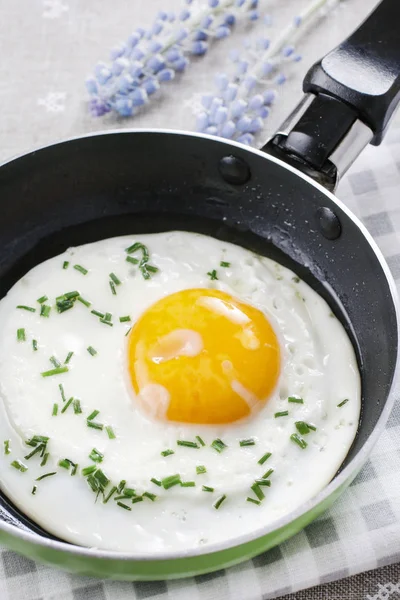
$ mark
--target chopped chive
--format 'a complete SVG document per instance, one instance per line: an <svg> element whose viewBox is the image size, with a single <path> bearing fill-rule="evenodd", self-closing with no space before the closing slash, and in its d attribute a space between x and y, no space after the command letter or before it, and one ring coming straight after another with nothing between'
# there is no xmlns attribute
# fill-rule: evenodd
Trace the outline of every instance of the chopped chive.
<svg viewBox="0 0 400 600"><path fill-rule="evenodd" d="M274 469L270 468L262 477L262 479L267 479L271 476L274 471Z"/></svg>
<svg viewBox="0 0 400 600"><path fill-rule="evenodd" d="M288 397L288 402L293 403L304 404L304 400L302 398L298 397L297 397L292 396Z"/></svg>
<svg viewBox="0 0 400 600"><path fill-rule="evenodd" d="M133 488L129 488L125 487L123 491L124 498L125 497L131 498L137 495L134 489Z"/></svg>
<svg viewBox="0 0 400 600"><path fill-rule="evenodd" d="M121 480L117 488L118 493L121 493L124 488L126 484L126 480Z"/></svg>
<svg viewBox="0 0 400 600"><path fill-rule="evenodd" d="M254 492L258 499L258 500L262 500L265 498L265 494L264 493L256 482L251 487L252 491Z"/></svg>
<svg viewBox="0 0 400 600"><path fill-rule="evenodd" d="M103 430L104 426L103 424L98 423L91 420L87 420L87 426L91 428L99 430Z"/></svg>
<svg viewBox="0 0 400 600"><path fill-rule="evenodd" d="M132 328L133 327L130 327L125 334L125 337L129 334Z"/></svg>
<svg viewBox="0 0 400 600"><path fill-rule="evenodd" d="M92 490L92 491L96 493L99 492L99 485L97 481L92 474L89 474L87 477L86 481L88 485Z"/></svg>
<svg viewBox="0 0 400 600"><path fill-rule="evenodd" d="M232 265L231 264L230 262L222 261L221 260L220 265L220 266L224 268L228 268Z"/></svg>
<svg viewBox="0 0 400 600"><path fill-rule="evenodd" d="M47 377L60 374L67 372L69 370L67 366L63 366L65 367L60 367L50 370L46 371L41 373L42 377Z"/></svg>
<svg viewBox="0 0 400 600"><path fill-rule="evenodd" d="M151 478L150 481L154 483L156 485L160 487L161 487L162 484L161 481L155 478Z"/></svg>
<svg viewBox="0 0 400 600"><path fill-rule="evenodd" d="M59 404L55 403L54 402L52 412L52 416L57 416L58 412L58 405Z"/></svg>
<svg viewBox="0 0 400 600"><path fill-rule="evenodd" d="M242 447L251 446L255 445L255 440L252 438L247 438L249 439L244 439L239 441L239 445Z"/></svg>
<svg viewBox="0 0 400 600"><path fill-rule="evenodd" d="M40 304L42 304L48 300L48 297L45 295L36 300Z"/></svg>
<svg viewBox="0 0 400 600"><path fill-rule="evenodd" d="M307 446L307 442L296 433L295 433L290 436L290 439L298 445L301 449L305 449Z"/></svg>
<svg viewBox="0 0 400 600"><path fill-rule="evenodd" d="M76 299L87 307L89 307L91 306L91 302L90 302L85 299L80 295Z"/></svg>
<svg viewBox="0 0 400 600"><path fill-rule="evenodd" d="M60 392L63 402L67 401L66 400L66 398L63 386L62 384L59 384L59 388Z"/></svg>
<svg viewBox="0 0 400 600"><path fill-rule="evenodd" d="M195 487L195 485L196 485L194 481L187 481L185 482L181 482L181 487Z"/></svg>
<svg viewBox="0 0 400 600"><path fill-rule="evenodd" d="M262 465L270 458L272 454L269 452L267 452L259 459L258 464Z"/></svg>
<svg viewBox="0 0 400 600"><path fill-rule="evenodd" d="M132 499L131 503L133 504L143 501L143 497L141 496L137 496L133 498Z"/></svg>
<svg viewBox="0 0 400 600"><path fill-rule="evenodd" d="M124 500L122 499L126 500L127 498L126 496L122 494L123 495L116 496L114 497L114 501L117 502L119 500Z"/></svg>
<svg viewBox="0 0 400 600"><path fill-rule="evenodd" d="M132 510L131 507L130 507L124 503L123 503L119 501L118 500L117 505L126 510L130 511Z"/></svg>
<svg viewBox="0 0 400 600"><path fill-rule="evenodd" d="M36 309L32 307L24 305L17 305L17 307L15 308L25 310L31 312L36 312Z"/></svg>
<svg viewBox="0 0 400 600"><path fill-rule="evenodd" d="M121 285L122 282L119 279L114 273L110 273L109 276L112 281L115 285Z"/></svg>
<svg viewBox="0 0 400 600"><path fill-rule="evenodd" d="M59 368L61 365L61 363L55 358L57 357L51 356L49 360L53 365L55 368Z"/></svg>
<svg viewBox="0 0 400 600"><path fill-rule="evenodd" d="M88 421L93 420L99 413L99 411L98 410L94 410L87 418Z"/></svg>
<svg viewBox="0 0 400 600"><path fill-rule="evenodd" d="M25 460L29 460L31 458L36 454L43 451L43 445L38 445L36 448L27 455L25 456L24 457Z"/></svg>
<svg viewBox="0 0 400 600"><path fill-rule="evenodd" d="M31 492L32 495L35 495L37 490L37 486L35 485L34 485Z"/></svg>
<svg viewBox="0 0 400 600"><path fill-rule="evenodd" d="M34 447L39 444L45 443L43 444L45 444L49 441L49 437L46 436L34 435L31 439L25 442L27 446L28 445Z"/></svg>
<svg viewBox="0 0 400 600"><path fill-rule="evenodd" d="M203 474L207 472L207 470L205 466L203 465L197 465L196 468L196 473L199 474Z"/></svg>
<svg viewBox="0 0 400 600"><path fill-rule="evenodd" d="M96 472L97 466L95 465L91 465L87 467L86 467L81 470L82 475L85 476L92 474L95 470Z"/></svg>
<svg viewBox="0 0 400 600"><path fill-rule="evenodd" d="M88 272L88 270L80 265L76 264L73 268L78 271L84 275L86 275Z"/></svg>
<svg viewBox="0 0 400 600"><path fill-rule="evenodd" d="M75 399L74 398L73 403L74 414L81 414L82 412L81 404L79 399Z"/></svg>
<svg viewBox="0 0 400 600"><path fill-rule="evenodd" d="M300 434L305 435L309 433L310 431L308 424L303 421L296 421L295 424L297 430Z"/></svg>
<svg viewBox="0 0 400 600"><path fill-rule="evenodd" d="M207 492L214 492L214 488L212 487L207 486L203 485L202 487L202 491Z"/></svg>
<svg viewBox="0 0 400 600"><path fill-rule="evenodd" d="M276 412L274 415L275 418L284 417L282 416L287 416L289 415L289 411L279 411L281 412Z"/></svg>
<svg viewBox="0 0 400 600"><path fill-rule="evenodd" d="M177 440L177 445L187 447L199 449L199 445L195 442L183 440Z"/></svg>
<svg viewBox="0 0 400 600"><path fill-rule="evenodd" d="M111 426L107 425L106 427L105 425L105 429L107 433L109 439L116 439L116 436Z"/></svg>
<svg viewBox="0 0 400 600"><path fill-rule="evenodd" d="M104 320L108 322L111 322L112 318L112 314L108 312L106 312L104 316Z"/></svg>
<svg viewBox="0 0 400 600"><path fill-rule="evenodd" d="M97 353L97 351L91 346L90 345L87 349L87 350L91 356L95 356Z"/></svg>
<svg viewBox="0 0 400 600"><path fill-rule="evenodd" d="M79 297L79 292L75 290L75 291L68 292L64 294L64 298L68 299L69 300L75 299Z"/></svg>
<svg viewBox="0 0 400 600"><path fill-rule="evenodd" d="M26 472L28 469L29 468L20 461L19 459L15 460L10 463L11 465L12 466L21 472Z"/></svg>
<svg viewBox="0 0 400 600"><path fill-rule="evenodd" d="M65 404L62 409L61 412L61 414L65 413L66 411L69 407L73 401L74 399L72 396Z"/></svg>
<svg viewBox="0 0 400 600"><path fill-rule="evenodd" d="M113 323L109 321L108 321L105 319L100 319L100 322L106 324L110 326L113 326Z"/></svg>
<svg viewBox="0 0 400 600"><path fill-rule="evenodd" d="M221 453L227 446L221 439L217 438L211 443L211 447L212 447L219 453Z"/></svg>
<svg viewBox="0 0 400 600"><path fill-rule="evenodd" d="M259 478L261 479L256 479L255 483L260 486L265 486L269 487L271 486L271 482L270 479L269 479Z"/></svg>
<svg viewBox="0 0 400 600"><path fill-rule="evenodd" d="M58 463L59 466L61 467L69 470L69 469L71 465L71 461L68 459L61 459Z"/></svg>
<svg viewBox="0 0 400 600"><path fill-rule="evenodd" d="M292 277L292 279L294 283L298 283L300 282L300 278L296 276Z"/></svg>
<svg viewBox="0 0 400 600"><path fill-rule="evenodd" d="M113 495L114 495L117 490L117 487L115 486L113 486L110 491L105 498L104 496L103 498L103 502L104 504L108 502Z"/></svg>
<svg viewBox="0 0 400 600"><path fill-rule="evenodd" d="M137 265L139 262L139 260L133 257L129 256L126 257L126 262L128 262L132 264Z"/></svg>
<svg viewBox="0 0 400 600"><path fill-rule="evenodd" d="M64 364L69 364L70 361L74 353L75 352L71 351L67 354L66 360L65 358Z"/></svg>
<svg viewBox="0 0 400 600"><path fill-rule="evenodd" d="M217 272L214 268L214 270L207 272L207 274L210 278L212 280L218 280Z"/></svg>
<svg viewBox="0 0 400 600"><path fill-rule="evenodd" d="M308 428L313 431L315 431L318 429L315 426L309 423L307 423Z"/></svg>
<svg viewBox="0 0 400 600"><path fill-rule="evenodd" d="M104 314L98 311L94 310L92 310L91 313L101 318L104 318Z"/></svg>
<svg viewBox="0 0 400 600"><path fill-rule="evenodd" d="M257 505L260 505L261 504L260 500L257 500L253 498L249 497L248 498L247 496L246 501L253 503Z"/></svg>
<svg viewBox="0 0 400 600"><path fill-rule="evenodd" d="M225 500L226 499L226 495L224 494L217 499L213 505L213 507L218 510L221 505Z"/></svg>
<svg viewBox="0 0 400 600"><path fill-rule="evenodd" d="M67 269L69 265L69 261L64 261L63 263L63 267L62 267L63 269Z"/></svg>
<svg viewBox="0 0 400 600"><path fill-rule="evenodd" d="M336 406L340 408L341 407L345 405L349 400L350 399L344 399L344 400L340 402L340 403Z"/></svg>
<svg viewBox="0 0 400 600"><path fill-rule="evenodd" d="M49 305L43 304L41 306L40 312L40 316L42 316L48 318L50 314L51 310L51 308Z"/></svg>
<svg viewBox="0 0 400 600"><path fill-rule="evenodd" d="M162 482L162 485L166 490L171 488L172 487L181 483L181 477L178 473L174 475L168 476L162 479L161 484Z"/></svg>
<svg viewBox="0 0 400 600"><path fill-rule="evenodd" d="M129 315L125 316L119 317L119 322L129 322L131 321L131 317Z"/></svg>
<svg viewBox="0 0 400 600"><path fill-rule="evenodd" d="M149 259L149 252L147 247L141 243L140 242L136 242L124 250L128 253L126 254L131 254L139 250L142 252L142 263L146 263Z"/></svg>
<svg viewBox="0 0 400 600"><path fill-rule="evenodd" d="M74 301L69 299L67 299L63 296L60 296L62 297L56 299L56 305L58 313L62 313L74 307Z"/></svg>
<svg viewBox="0 0 400 600"><path fill-rule="evenodd" d="M196 435L195 437L198 441L200 445L204 447L205 446L205 442L203 440L200 436Z"/></svg>
<svg viewBox="0 0 400 600"><path fill-rule="evenodd" d="M38 349L38 345L37 340L33 339L32 341L32 345L33 351L37 351Z"/></svg>
<svg viewBox="0 0 400 600"><path fill-rule="evenodd" d="M26 335L25 330L24 328L21 328L17 329L17 340L20 341L26 341Z"/></svg>
<svg viewBox="0 0 400 600"><path fill-rule="evenodd" d="M71 476L74 476L76 473L78 468L78 464L71 463L73 466L71 473Z"/></svg>
<svg viewBox="0 0 400 600"><path fill-rule="evenodd" d="M151 501L156 501L154 500L158 497L154 494L146 491L146 492L143 493L142 496L145 497L149 498Z"/></svg>
<svg viewBox="0 0 400 600"><path fill-rule="evenodd" d="M113 281L110 280L109 283L110 288L113 295L116 295L117 294L115 285L114 285Z"/></svg>
<svg viewBox="0 0 400 600"><path fill-rule="evenodd" d="M41 460L40 466L45 466L47 462L49 456L49 452L46 452L43 457L42 462Z"/></svg>
<svg viewBox="0 0 400 600"><path fill-rule="evenodd" d="M106 475L101 469L97 469L97 470L94 474L94 476L98 482L100 486L104 489L106 488L110 481L108 477Z"/></svg>
<svg viewBox="0 0 400 600"><path fill-rule="evenodd" d="M50 472L43 475L42 475L35 479L35 481L40 481L46 478L57 474L57 472Z"/></svg>
<svg viewBox="0 0 400 600"><path fill-rule="evenodd" d="M11 453L10 446L10 440L6 440L2 443L4 443L4 454L7 455Z"/></svg>
<svg viewBox="0 0 400 600"><path fill-rule="evenodd" d="M95 462L99 462L98 463L102 462L104 455L99 451L95 448L94 447L89 455L89 458Z"/></svg>
<svg viewBox="0 0 400 600"><path fill-rule="evenodd" d="M169 449L163 451L162 450L161 455L165 457L171 455L175 453L173 450Z"/></svg>

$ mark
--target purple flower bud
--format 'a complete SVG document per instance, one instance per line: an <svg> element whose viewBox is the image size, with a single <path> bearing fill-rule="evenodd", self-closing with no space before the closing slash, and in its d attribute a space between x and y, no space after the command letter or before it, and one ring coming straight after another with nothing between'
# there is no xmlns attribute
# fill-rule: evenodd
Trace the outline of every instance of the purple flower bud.
<svg viewBox="0 0 400 600"><path fill-rule="evenodd" d="M210 114L215 113L218 108L222 106L223 106L223 101L221 98L217 97L213 97L210 107Z"/></svg>
<svg viewBox="0 0 400 600"><path fill-rule="evenodd" d="M157 15L157 17L159 20L166 21L168 18L168 13L164 11L159 11Z"/></svg>
<svg viewBox="0 0 400 600"><path fill-rule="evenodd" d="M208 4L210 7L211 8L216 8L219 4L219 0L208 0Z"/></svg>
<svg viewBox="0 0 400 600"><path fill-rule="evenodd" d="M121 44L121 45L114 48L110 51L110 59L113 61L118 58L122 56L125 52L125 48L126 49L124 44Z"/></svg>
<svg viewBox="0 0 400 600"><path fill-rule="evenodd" d="M248 132L252 122L251 118L246 115L244 115L237 121L236 126L238 131L244 133Z"/></svg>
<svg viewBox="0 0 400 600"><path fill-rule="evenodd" d="M277 92L275 90L271 89L270 90L266 90L263 94L264 100L265 105L269 106L275 102L277 96Z"/></svg>
<svg viewBox="0 0 400 600"><path fill-rule="evenodd" d="M276 83L279 85L281 85L285 83L287 78L286 77L283 73L279 73L276 79Z"/></svg>
<svg viewBox="0 0 400 600"><path fill-rule="evenodd" d="M123 72L126 67L129 67L129 61L125 58L120 57L116 59L111 66L111 70L113 75L115 76L119 76Z"/></svg>
<svg viewBox="0 0 400 600"><path fill-rule="evenodd" d="M129 37L127 41L127 46L130 48L134 48L137 44L140 41L141 37L137 32L133 32Z"/></svg>
<svg viewBox="0 0 400 600"><path fill-rule="evenodd" d="M185 1L187 5L191 5L193 2L193 0L185 0Z"/></svg>
<svg viewBox="0 0 400 600"><path fill-rule="evenodd" d="M240 56L240 54L238 50L236 49L232 49L229 53L229 57L231 61L236 62L239 60Z"/></svg>
<svg viewBox="0 0 400 600"><path fill-rule="evenodd" d="M190 18L190 14L191 14L189 10L187 9L183 9L180 14L179 17L179 19L183 22Z"/></svg>
<svg viewBox="0 0 400 600"><path fill-rule="evenodd" d="M249 101L249 109L254 110L261 108L264 104L264 97L260 94L255 94Z"/></svg>
<svg viewBox="0 0 400 600"><path fill-rule="evenodd" d="M102 85L104 85L112 76L112 74L109 68L105 65L101 63L100 63L96 65L94 70L97 81Z"/></svg>
<svg viewBox="0 0 400 600"><path fill-rule="evenodd" d="M301 25L302 21L302 17L299 15L294 17L294 25L295 27L299 27Z"/></svg>
<svg viewBox="0 0 400 600"><path fill-rule="evenodd" d="M224 123L227 119L228 115L228 110L226 107L222 106L216 110L214 118L214 123L218 125L220 125Z"/></svg>
<svg viewBox="0 0 400 600"><path fill-rule="evenodd" d="M148 96L149 96L155 93L160 87L159 83L155 77L149 77L142 82L142 86L146 92ZM159 72L158 76L158 78L160 74Z"/></svg>
<svg viewBox="0 0 400 600"><path fill-rule="evenodd" d="M225 73L221 73L216 75L215 80L216 86L217 86L219 90L224 91L227 87L229 83L229 79L227 75Z"/></svg>
<svg viewBox="0 0 400 600"><path fill-rule="evenodd" d="M207 51L208 47L208 43L204 41L194 41L191 46L190 52L194 55L204 55Z"/></svg>
<svg viewBox="0 0 400 600"><path fill-rule="evenodd" d="M204 131L209 125L209 121L208 116L206 112L202 112L197 115L196 125L196 129L199 131Z"/></svg>
<svg viewBox="0 0 400 600"><path fill-rule="evenodd" d="M86 88L89 94L93 95L98 93L98 87L96 82L94 78L88 78L85 83L86 84Z"/></svg>
<svg viewBox="0 0 400 600"><path fill-rule="evenodd" d="M176 17L174 16L176 15L172 12L171 11L168 15L168 21L170 22L174 22Z"/></svg>
<svg viewBox="0 0 400 600"><path fill-rule="evenodd" d="M89 109L92 116L96 117L100 117L109 112L110 112L111 108L103 101L98 99L98 98L94 98L90 100L89 105Z"/></svg>
<svg viewBox="0 0 400 600"><path fill-rule="evenodd" d="M215 37L218 39L222 39L230 35L230 31L229 27L222 25L221 25L217 27L215 31Z"/></svg>
<svg viewBox="0 0 400 600"><path fill-rule="evenodd" d="M237 99L232 102L230 109L230 114L232 118L237 118L244 114L245 111L247 107L247 102L242 99Z"/></svg>
<svg viewBox="0 0 400 600"><path fill-rule="evenodd" d="M194 33L194 40L197 41L206 41L208 40L208 36L204 31L200 30L198 30L198 31Z"/></svg>
<svg viewBox="0 0 400 600"><path fill-rule="evenodd" d="M251 21L255 21L259 19L260 15L258 10L251 10L249 13L249 18Z"/></svg>
<svg viewBox="0 0 400 600"><path fill-rule="evenodd" d="M208 95L203 95L201 99L201 103L204 108L208 110L210 109L214 96L210 94L206 94Z"/></svg>
<svg viewBox="0 0 400 600"><path fill-rule="evenodd" d="M252 9L253 9L257 8L259 4L259 0L250 0L250 4L249 8Z"/></svg>
<svg viewBox="0 0 400 600"><path fill-rule="evenodd" d="M262 118L258 117L257 117L253 119L252 118L250 125L248 129L248 132L253 133L253 134L258 132L262 129L263 125L263 121Z"/></svg>
<svg viewBox="0 0 400 600"><path fill-rule="evenodd" d="M221 134L221 137L228 138L228 139L232 137L236 130L236 128L235 123L231 120L229 120L222 126L220 134Z"/></svg>
<svg viewBox="0 0 400 600"><path fill-rule="evenodd" d="M225 16L224 20L224 24L228 26L232 26L235 24L236 20L236 18L234 14L229 14Z"/></svg>
<svg viewBox="0 0 400 600"><path fill-rule="evenodd" d="M168 62L172 62L182 57L182 53L179 47L173 47L167 51L165 55L166 59Z"/></svg>
<svg viewBox="0 0 400 600"><path fill-rule="evenodd" d="M139 27L136 29L136 33L140 36L140 39L143 38L146 32L144 28Z"/></svg>
<svg viewBox="0 0 400 600"><path fill-rule="evenodd" d="M243 82L244 86L249 90L253 89L256 85L257 83L257 78L253 75L248 75L244 78Z"/></svg>
<svg viewBox="0 0 400 600"><path fill-rule="evenodd" d="M115 104L115 108L118 113L122 116L127 117L132 115L133 113L133 103L131 99L126 97L122 98L121 97L116 100Z"/></svg>
<svg viewBox="0 0 400 600"><path fill-rule="evenodd" d="M175 37L175 41L179 43L180 42L187 38L188 34L188 30L186 28L182 28L177 31Z"/></svg>
<svg viewBox="0 0 400 600"><path fill-rule="evenodd" d="M246 73L248 68L249 64L247 61L241 60L237 63L236 70L236 71L238 75L242 75Z"/></svg>
<svg viewBox="0 0 400 600"><path fill-rule="evenodd" d="M129 96L132 101L132 105L135 107L141 106L148 102L148 98L147 94L145 90L141 88L136 88L131 92L130 96Z"/></svg>
<svg viewBox="0 0 400 600"><path fill-rule="evenodd" d="M213 22L213 20L214 20L212 15L206 15L201 21L200 27L207 30Z"/></svg>
<svg viewBox="0 0 400 600"><path fill-rule="evenodd" d="M237 140L239 142L246 145L250 145L252 144L254 140L254 136L252 134L248 133L244 133L244 134L238 137Z"/></svg>
<svg viewBox="0 0 400 600"><path fill-rule="evenodd" d="M145 54L140 48L136 47L135 47L132 52L131 57L134 60L141 60L145 55Z"/></svg>
<svg viewBox="0 0 400 600"><path fill-rule="evenodd" d="M264 24L268 27L272 26L273 20L271 15L265 15L263 18L263 20Z"/></svg>
<svg viewBox="0 0 400 600"><path fill-rule="evenodd" d="M184 71L188 64L189 64L189 60L185 57L182 56L182 57L172 63L171 65L174 69L176 72L180 72Z"/></svg>
<svg viewBox="0 0 400 600"><path fill-rule="evenodd" d="M258 115L261 119L264 119L268 117L269 115L269 109L265 106L263 106L256 111Z"/></svg>
<svg viewBox="0 0 400 600"><path fill-rule="evenodd" d="M298 54L295 54L293 57L293 61L296 62L298 62L302 60L302 55Z"/></svg>
<svg viewBox="0 0 400 600"><path fill-rule="evenodd" d="M244 5L245 1L246 0L236 0L236 3L235 3L237 7L242 7Z"/></svg>
<svg viewBox="0 0 400 600"><path fill-rule="evenodd" d="M153 25L151 31L152 35L159 35L163 29L164 26L163 25L162 21L156 20Z"/></svg>
<svg viewBox="0 0 400 600"><path fill-rule="evenodd" d="M270 62L264 62L261 66L260 70L261 76L266 76L270 75L273 70L275 69L274 65Z"/></svg>
<svg viewBox="0 0 400 600"><path fill-rule="evenodd" d="M146 64L146 67L156 73L162 69L164 68L165 64L164 58L161 54L157 54L155 55L150 57Z"/></svg>
<svg viewBox="0 0 400 600"><path fill-rule="evenodd" d="M266 50L269 48L270 44L270 40L266 38L259 38L256 43L256 45L257 49Z"/></svg>
<svg viewBox="0 0 400 600"><path fill-rule="evenodd" d="M290 45L289 46L285 46L282 50L282 55L285 57L290 57L294 52L294 47Z"/></svg>
<svg viewBox="0 0 400 600"><path fill-rule="evenodd" d="M161 82L171 81L175 76L175 72L173 69L167 68L160 71L157 76L158 80Z"/></svg>
<svg viewBox="0 0 400 600"><path fill-rule="evenodd" d="M205 133L211 135L217 135L217 133L218 131L216 126L210 126L205 129Z"/></svg>
<svg viewBox="0 0 400 600"><path fill-rule="evenodd" d="M125 94L131 90L133 86L134 82L133 78L128 74L126 74L121 76L118 82L118 92Z"/></svg>
<svg viewBox="0 0 400 600"><path fill-rule="evenodd" d="M149 43L149 51L153 53L158 53L161 49L162 51L163 46L161 43L155 40Z"/></svg>
<svg viewBox="0 0 400 600"><path fill-rule="evenodd" d="M140 77L142 75L144 66L142 62L138 61L133 61L129 67L129 71L130 75L134 78Z"/></svg>
<svg viewBox="0 0 400 600"><path fill-rule="evenodd" d="M229 103L233 101L236 97L238 89L238 87L236 84L230 83L223 94L223 97L226 103Z"/></svg>
<svg viewBox="0 0 400 600"><path fill-rule="evenodd" d="M152 31L151 29L147 31L146 31L144 35L144 39L149 40L152 38Z"/></svg>

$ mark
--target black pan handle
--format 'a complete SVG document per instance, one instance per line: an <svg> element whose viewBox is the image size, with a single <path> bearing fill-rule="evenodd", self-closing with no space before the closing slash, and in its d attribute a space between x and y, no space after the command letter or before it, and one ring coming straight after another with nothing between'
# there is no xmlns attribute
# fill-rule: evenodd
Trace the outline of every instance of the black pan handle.
<svg viewBox="0 0 400 600"><path fill-rule="evenodd" d="M277 156L306 172L329 188L334 190L340 178L365 146L369 143L376 145L380 144L393 114L400 101L400 0L382 0L356 31L346 40L310 68L303 82L303 90L306 95L280 129L265 146L264 150Z"/></svg>

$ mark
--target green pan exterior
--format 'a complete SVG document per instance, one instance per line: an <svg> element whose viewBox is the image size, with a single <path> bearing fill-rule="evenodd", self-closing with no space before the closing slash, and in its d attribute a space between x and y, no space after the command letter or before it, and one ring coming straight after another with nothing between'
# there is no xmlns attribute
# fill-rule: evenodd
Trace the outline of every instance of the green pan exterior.
<svg viewBox="0 0 400 600"><path fill-rule="evenodd" d="M355 476L355 472L321 502L308 511L284 526L256 539L234 547L228 547L212 553L178 558L157 560L158 559L139 560L124 558L115 558L115 554L109 558L96 554L96 550L92 550L90 555L80 552L80 547L65 545L65 549L55 548L38 536L36 541L28 541L6 531L0 529L0 542L9 548L31 559L69 571L75 574L131 581L150 581L180 578L203 574L229 567L249 559L279 544L300 531L313 520L330 507L337 498L347 487Z"/></svg>

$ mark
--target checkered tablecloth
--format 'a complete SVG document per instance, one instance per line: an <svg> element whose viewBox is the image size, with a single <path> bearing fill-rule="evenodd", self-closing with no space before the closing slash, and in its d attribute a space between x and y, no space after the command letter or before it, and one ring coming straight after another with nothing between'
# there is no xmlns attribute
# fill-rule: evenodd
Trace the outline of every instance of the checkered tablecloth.
<svg viewBox="0 0 400 600"><path fill-rule="evenodd" d="M400 405L398 401L386 428L364 470L330 511L300 534L276 548L235 568L181 581L146 583L123 583L78 577L25 559L4 548L0 549L0 600L168 600L263 600L289 594L287 600L320 600L325 599L400 600L400 563ZM83 82L92 65L107 54L107 48L126 38L132 27L149 23L158 10L180 6L182 0L115 0L111 3L94 0L0 0L0 159L5 159L39 145L81 133L114 127L169 127L193 129L192 107L198 102L199 95L212 87L212 74L224 68L228 51L240 42L234 36L191 68L178 85L172 84L152 107L132 121L93 121L87 114ZM355 164L339 187L339 196L365 223L386 257L395 279L400 283L400 124L399 118L380 149L369 147ZM272 115L265 135L272 132L298 98L302 75L310 63L339 41L375 4L377 0L345 0L342 10L333 15L308 37L303 45L304 65L283 91L278 105ZM264 0L275 10L277 22L283 24L308 0ZM325 583L376 568L373 572L332 584ZM323 584L309 592L292 593L319 584Z"/></svg>

